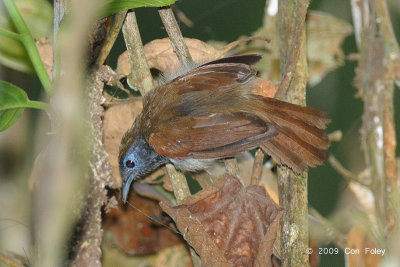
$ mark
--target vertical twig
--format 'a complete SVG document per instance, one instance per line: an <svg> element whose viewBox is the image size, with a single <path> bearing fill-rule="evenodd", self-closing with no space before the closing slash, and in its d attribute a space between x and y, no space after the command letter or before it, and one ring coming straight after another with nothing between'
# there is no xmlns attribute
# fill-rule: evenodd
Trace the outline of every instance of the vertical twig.
<svg viewBox="0 0 400 267"><path fill-rule="evenodd" d="M251 184L258 184L261 178L262 174L263 167L264 155L263 151L261 149L257 149L254 160L252 172L251 177Z"/></svg>
<svg viewBox="0 0 400 267"><path fill-rule="evenodd" d="M102 227L102 207L107 203L107 191L106 186L113 187L114 180L112 177L112 168L103 144L103 128L102 119L104 111L102 104L104 100L102 93L105 82L111 80L114 74L112 70L107 66L101 66L99 70L95 72L87 79L88 107L90 126L90 136L92 140L90 149L91 153L89 178L88 193L85 197L84 206L81 212L78 224L81 233L73 248L75 256L71 262L70 267L90 266L101 266L101 259L102 255L101 246L103 234Z"/></svg>
<svg viewBox="0 0 400 267"><path fill-rule="evenodd" d="M399 48L395 38L385 0L362 0L353 2L352 8L353 18L358 28L356 32L360 53L360 58L357 70L356 82L360 96L364 103L363 125L361 129L362 145L366 164L370 171L372 183L371 187L374 193L376 220L384 240L375 240L382 245L387 244L388 231L393 231L395 224L393 212L399 212L394 210L390 203L393 192L398 190L398 178L396 174L395 152L396 148L396 138L393 117L393 96L395 72L395 61L399 56Z"/></svg>
<svg viewBox="0 0 400 267"><path fill-rule="evenodd" d="M123 32L130 60L132 72L132 76L131 85L135 86L139 86L139 89L142 95L144 95L153 88L153 84L151 74L146 60L142 43L134 11L130 11L127 15L123 28ZM191 57L186 54L185 56L185 49L181 49L181 47L186 47L186 52L188 50L179 29L177 22L173 23L174 18L167 12L160 12L160 15L167 16L165 26L168 33L171 33L170 38L172 43L177 45L173 45L174 49L179 47L179 50L174 50L177 54L181 64L189 64ZM185 176L181 173L175 170L174 166L170 164L166 165L178 204L185 198L190 195L189 188ZM200 266L200 260L194 251L191 249L192 258L195 266Z"/></svg>
<svg viewBox="0 0 400 267"><path fill-rule="evenodd" d="M169 36L173 49L176 54L181 65L187 68L192 65L192 59L181 32L177 22L170 7L164 7L159 9L159 13L163 23ZM171 183L174 189L174 194L177 199L178 203L182 201L185 198L191 195L185 176L181 173L177 171L173 165L169 164L167 166L168 173L171 179ZM199 257L194 250L190 248L192 259L194 266L201 266L201 261Z"/></svg>
<svg viewBox="0 0 400 267"><path fill-rule="evenodd" d="M281 82L275 96L275 98L283 100L290 100L291 96L287 96L287 92L293 88L297 87L291 84L294 82L298 86L298 80L304 82L303 86L306 86L307 80L303 81L303 78L297 72L299 62L304 61L306 64L306 56L301 54L304 52L299 45L305 40L305 19L309 2L308 0L303 1L303 2L296 4L285 1L279 1L278 16L278 25L280 54L280 64ZM300 90L298 95L291 93L293 98L297 98L300 102L297 104L305 104L305 93ZM283 11L282 7L287 7L288 14L283 14L282 11ZM285 15L291 16L293 17L285 17ZM307 76L307 70L304 74ZM305 59L301 59L302 55Z"/></svg>
<svg viewBox="0 0 400 267"><path fill-rule="evenodd" d="M189 66L193 61L185 42L177 22L171 8L169 7L163 7L159 9L159 13L163 23L165 27L171 42L173 49L177 56L179 61L182 66Z"/></svg>
<svg viewBox="0 0 400 267"><path fill-rule="evenodd" d="M132 72L128 80L129 86L132 88L136 88L140 91L143 96L152 89L154 86L151 74L147 62L144 51L143 44L141 39L139 30L135 14L135 11L130 11L126 16L125 22L122 29L130 61L131 67Z"/></svg>
<svg viewBox="0 0 400 267"><path fill-rule="evenodd" d="M305 38L305 30L304 23L309 1L297 1L279 0L278 22L278 26L280 46L280 55L281 75L282 81L278 90L276 97L283 98L286 94L286 100L293 103L305 105L305 92L307 81L307 68ZM308 240L308 221L307 217L308 213L307 186L307 172L298 175L293 172L287 167L279 167L278 171L279 177L278 183L279 189L279 197L280 205L285 209L281 221L281 246L282 266L308 266L309 255L307 254Z"/></svg>
<svg viewBox="0 0 400 267"><path fill-rule="evenodd" d="M128 11L122 11L112 16L112 22L111 20L110 30L107 34L95 63L94 65L95 69L97 69L102 65L103 65L110 52L112 47L113 47L114 43L117 38L125 19L127 12Z"/></svg>
<svg viewBox="0 0 400 267"><path fill-rule="evenodd" d="M180 63L184 68L188 69L193 65L193 61L183 37L171 8L169 7L163 7L159 8L159 12L160 16L168 34L174 51L177 56ZM228 172L237 177L238 171L239 169L237 165L236 159L229 159L224 161Z"/></svg>
<svg viewBox="0 0 400 267"><path fill-rule="evenodd" d="M173 49L177 56L179 61L182 66L190 66L192 59L181 32L172 11L170 7L159 8L159 13L163 23L169 36ZM182 194L180 197L185 197L190 196L190 192L187 186L186 178L184 178L184 175L175 170L173 165L168 164L167 167L168 172L171 178L171 182L174 188L175 193L175 189L180 192L184 192L188 195L183 196ZM173 179L174 176L180 179ZM177 201L181 201L181 199Z"/></svg>
<svg viewBox="0 0 400 267"><path fill-rule="evenodd" d="M35 266L46 267L60 266L64 265L67 254L66 248L71 236L72 229L80 215L80 211L84 208L88 188L89 181L87 173L89 164L91 139L87 125L88 117L87 106L84 101L88 98L85 91L84 63L86 43L85 42L89 29L95 18L98 5L93 1L85 1L78 3L71 3L69 27L55 37L59 52L59 67L63 74L56 77L54 94L51 99L52 107L51 123L53 127L51 135L44 135L47 143L45 149L38 158L36 165L38 166L34 194L35 241L37 246L38 256L35 262ZM55 15L54 32L58 33L58 27L67 9L65 1L55 1L54 11ZM91 257L91 265L99 267L101 255L99 244L97 243L95 259ZM92 255L90 251L86 256ZM55 53L58 49L54 46ZM101 236L101 230L97 233Z"/></svg>

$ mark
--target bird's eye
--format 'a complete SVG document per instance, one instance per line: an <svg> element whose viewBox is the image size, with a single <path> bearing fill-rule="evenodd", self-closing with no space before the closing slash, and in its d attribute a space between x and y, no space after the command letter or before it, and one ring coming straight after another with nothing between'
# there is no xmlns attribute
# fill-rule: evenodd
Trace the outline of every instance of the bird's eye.
<svg viewBox="0 0 400 267"><path fill-rule="evenodd" d="M131 160L127 160L125 163L126 167L129 168L134 168L135 166L135 162Z"/></svg>

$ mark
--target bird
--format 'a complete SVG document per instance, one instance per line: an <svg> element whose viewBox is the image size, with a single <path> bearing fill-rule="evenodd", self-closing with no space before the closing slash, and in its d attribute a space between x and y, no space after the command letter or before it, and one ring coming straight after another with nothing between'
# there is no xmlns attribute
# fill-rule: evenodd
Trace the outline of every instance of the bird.
<svg viewBox="0 0 400 267"><path fill-rule="evenodd" d="M314 108L297 105L252 93L252 89L257 85L256 72L252 66L261 59L261 55L252 54L223 58L203 64L183 74L168 81L143 96L143 108L136 118L132 126L122 137L119 154L119 166L122 178L122 198L125 203L132 183L163 165L171 163L179 170L192 172L207 169L215 160L233 157L239 153L259 147L280 165L285 165L297 173L303 172L308 166L315 167L322 164L326 157L325 150L331 145L324 130L330 121L325 112Z"/></svg>

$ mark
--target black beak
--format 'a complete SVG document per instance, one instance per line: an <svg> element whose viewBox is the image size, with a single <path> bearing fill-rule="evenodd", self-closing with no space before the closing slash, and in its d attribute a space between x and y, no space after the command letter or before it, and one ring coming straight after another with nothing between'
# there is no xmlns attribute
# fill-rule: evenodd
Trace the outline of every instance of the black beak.
<svg viewBox="0 0 400 267"><path fill-rule="evenodd" d="M122 186L122 197L124 204L127 202L128 196L130 190L131 184L133 180L133 176L132 176L130 177L129 177L127 181L123 181Z"/></svg>

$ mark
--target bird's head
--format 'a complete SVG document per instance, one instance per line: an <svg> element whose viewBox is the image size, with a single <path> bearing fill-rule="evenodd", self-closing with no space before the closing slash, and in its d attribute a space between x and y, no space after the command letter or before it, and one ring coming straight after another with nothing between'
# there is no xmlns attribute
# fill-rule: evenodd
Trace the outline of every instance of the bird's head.
<svg viewBox="0 0 400 267"><path fill-rule="evenodd" d="M130 188L132 182L141 178L146 174L151 172L160 166L170 161L166 157L162 156L157 153L152 149L144 138L135 138L126 148L120 150L121 152L119 158L119 165L122 178L122 196L124 203L126 202Z"/></svg>

